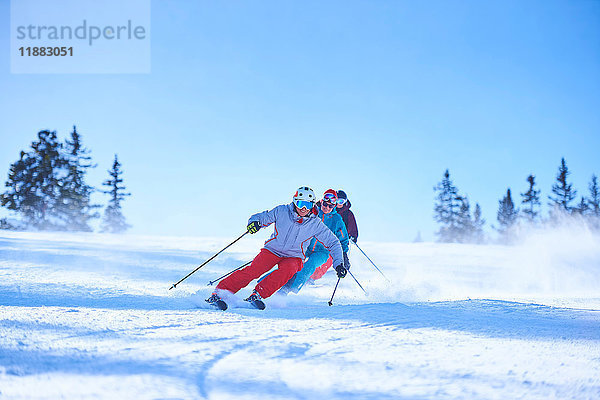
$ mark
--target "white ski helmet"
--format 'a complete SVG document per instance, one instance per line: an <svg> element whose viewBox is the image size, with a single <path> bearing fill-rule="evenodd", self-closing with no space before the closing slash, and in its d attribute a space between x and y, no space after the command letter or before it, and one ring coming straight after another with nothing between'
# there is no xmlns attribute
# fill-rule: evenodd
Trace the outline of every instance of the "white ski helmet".
<svg viewBox="0 0 600 400"><path fill-rule="evenodd" d="M296 192L292 199L295 201L308 201L313 203L316 201L316 197L314 192L311 188L307 187L300 187Z"/></svg>

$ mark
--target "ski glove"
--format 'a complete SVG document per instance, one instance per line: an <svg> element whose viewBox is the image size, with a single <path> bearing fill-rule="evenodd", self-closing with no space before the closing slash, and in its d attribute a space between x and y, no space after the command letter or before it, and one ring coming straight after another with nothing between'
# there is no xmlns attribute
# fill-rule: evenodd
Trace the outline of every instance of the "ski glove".
<svg viewBox="0 0 600 400"><path fill-rule="evenodd" d="M350 236L349 239L356 244L357 240L357 238L352 236Z"/></svg>
<svg viewBox="0 0 600 400"><path fill-rule="evenodd" d="M338 278L343 278L346 276L347 272L347 271L343 264L339 264L335 269L337 273Z"/></svg>
<svg viewBox="0 0 600 400"><path fill-rule="evenodd" d="M345 269L348 270L350 269L350 264L347 252L345 252L343 253L344 265Z"/></svg>
<svg viewBox="0 0 600 400"><path fill-rule="evenodd" d="M252 221L247 227L247 231L252 234L253 234L259 231L261 227L260 228L260 223L257 221Z"/></svg>

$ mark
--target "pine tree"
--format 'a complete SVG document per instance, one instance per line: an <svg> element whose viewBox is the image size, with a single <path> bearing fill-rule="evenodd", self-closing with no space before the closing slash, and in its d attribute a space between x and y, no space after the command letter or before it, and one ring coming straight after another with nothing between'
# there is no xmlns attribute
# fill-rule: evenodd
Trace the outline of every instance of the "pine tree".
<svg viewBox="0 0 600 400"><path fill-rule="evenodd" d="M458 191L451 181L449 171L446 169L442 181L433 189L438 192L437 199L434 209L434 218L441 226L437 234L440 242L452 242L456 240L458 223L458 214L462 203L458 198Z"/></svg>
<svg viewBox="0 0 600 400"><path fill-rule="evenodd" d="M469 199L465 196L458 196L457 198L461 203L457 217L457 231L456 240L461 243L467 243L472 240L473 228L473 222L471 217Z"/></svg>
<svg viewBox="0 0 600 400"><path fill-rule="evenodd" d="M54 229L59 230L64 229L62 225L56 211L59 194L61 174L64 166L64 160L61 156L62 145L57 140L56 132L46 130L38 132L38 140L32 143L30 152L21 152L19 160L11 165L8 178L5 185L8 189L2 196L1 205L20 214L26 226L38 229Z"/></svg>
<svg viewBox="0 0 600 400"><path fill-rule="evenodd" d="M7 209L21 213L23 217L28 225L34 225L37 220L41 218L41 211L46 208L40 195L37 190L33 185L33 178L35 158L26 152L21 151L19 160L18 160L10 166L8 178L4 185L9 188L6 192L2 194L1 205Z"/></svg>
<svg viewBox="0 0 600 400"><path fill-rule="evenodd" d="M529 175L527 179L529 184L529 188L527 192L521 194L523 207L522 212L526 218L530 222L534 222L538 219L539 212L537 209L540 205L540 200L539 196L541 191L535 189L535 175Z"/></svg>
<svg viewBox="0 0 600 400"><path fill-rule="evenodd" d="M570 212L572 208L570 204L576 197L577 191L572 188L572 184L568 183L567 178L570 173L568 169L564 158L562 158L558 173L556 178L557 182L552 187L552 191L556 197L549 196L548 198L552 201L550 205L566 212Z"/></svg>
<svg viewBox="0 0 600 400"><path fill-rule="evenodd" d="M509 188L506 195L499 202L499 207L497 215L497 219L499 223L499 231L505 238L509 231L515 224L517 220L518 215L518 211L515 207L512 199L511 192L510 188Z"/></svg>
<svg viewBox="0 0 600 400"><path fill-rule="evenodd" d="M579 204L572 209L572 213L580 215L585 215L588 213L589 209L588 203L587 203L586 199L582 196Z"/></svg>
<svg viewBox="0 0 600 400"><path fill-rule="evenodd" d="M591 215L596 217L600 217L600 191L599 189L596 175L592 175L592 177L589 186L590 196L588 202L589 207Z"/></svg>
<svg viewBox="0 0 600 400"><path fill-rule="evenodd" d="M78 231L93 231L89 224L90 220L99 217L99 214L94 210L101 206L92 204L90 198L95 188L85 183L85 176L88 169L97 167L91 163L90 151L81 144L81 137L74 126L71 135L71 140L66 139L65 146L65 164L67 171L66 175L61 181L59 203L59 214L64 223L67 230Z"/></svg>
<svg viewBox="0 0 600 400"><path fill-rule="evenodd" d="M123 201L126 196L130 196L130 193L125 193L126 186L121 186L123 180L120 176L122 176L121 165L118 161L117 155L115 154L114 162L112 168L109 172L110 178L103 183L103 185L109 187L111 189L103 192L110 195L109 201L104 213L102 224L102 232L117 233L125 232L130 226L126 222L121 210L121 201Z"/></svg>
<svg viewBox="0 0 600 400"><path fill-rule="evenodd" d="M475 243L480 244L485 241L485 235L483 229L483 227L486 221L482 216L482 212L479 204L477 202L476 205L473 216L473 224L472 241Z"/></svg>

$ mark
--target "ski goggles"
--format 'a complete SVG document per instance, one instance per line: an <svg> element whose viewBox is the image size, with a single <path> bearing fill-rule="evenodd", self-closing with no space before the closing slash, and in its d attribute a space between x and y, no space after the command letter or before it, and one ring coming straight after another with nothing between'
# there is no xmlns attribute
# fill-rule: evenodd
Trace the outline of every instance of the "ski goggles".
<svg viewBox="0 0 600 400"><path fill-rule="evenodd" d="M304 208L308 210L312 209L314 205L314 203L310 201L300 200L294 200L294 202L295 206L299 209L303 209Z"/></svg>
<svg viewBox="0 0 600 400"><path fill-rule="evenodd" d="M337 196L336 196L330 193L326 193L323 198L324 202L332 204L336 204L337 200Z"/></svg>
<svg viewBox="0 0 600 400"><path fill-rule="evenodd" d="M337 200L337 204L340 205L346 204L344 203L348 200L344 198L340 198Z"/></svg>

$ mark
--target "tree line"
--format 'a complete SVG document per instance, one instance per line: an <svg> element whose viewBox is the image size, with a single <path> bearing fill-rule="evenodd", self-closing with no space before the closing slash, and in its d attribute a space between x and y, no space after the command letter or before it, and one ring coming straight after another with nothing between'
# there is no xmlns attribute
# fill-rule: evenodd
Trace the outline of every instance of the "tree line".
<svg viewBox="0 0 600 400"><path fill-rule="evenodd" d="M90 224L93 220L101 217L99 210L103 206L92 203L91 194L97 191L108 195L108 201L103 213L100 228L101 232L118 233L123 232L130 227L122 213L121 203L129 194L123 184L121 165L116 154L108 178L102 184L107 190L98 190L86 182L87 172L98 165L92 163L89 149L83 146L81 136L75 126L65 142L60 142L55 131L43 130L39 132L27 151L21 151L18 160L11 164L5 184L6 190L0 197L0 205L17 214L20 220L0 219L0 229L29 230L78 231L92 232Z"/></svg>
<svg viewBox="0 0 600 400"><path fill-rule="evenodd" d="M597 176L593 174L588 186L589 191L587 196L581 196L577 203L577 192L568 179L570 172L563 157L555 181L551 189L552 194L548 196L549 214L544 218L541 213L541 192L535 180L535 175L531 174L526 178L527 188L521 195L520 207L515 203L510 187L499 201L497 216L498 227L492 227L499 233L499 242L510 243L515 237L517 228L525 226L537 226L556 223L562 217L569 215L581 217L592 229L600 229L600 195ZM433 189L437 193L434 208L434 218L439 225L439 229L436 234L440 242L476 243L482 243L486 240L483 228L486 221L482 218L481 209L477 203L472 214L468 196L460 194L457 188L451 180L449 170L446 170L442 179Z"/></svg>

